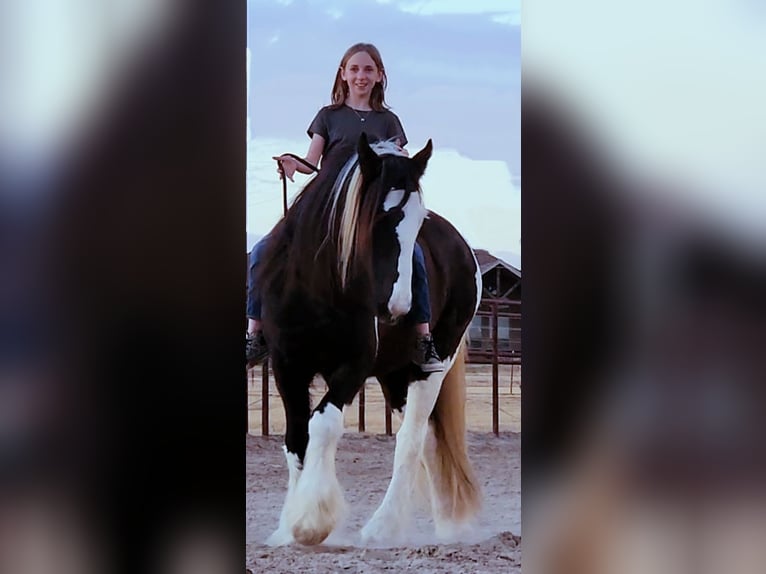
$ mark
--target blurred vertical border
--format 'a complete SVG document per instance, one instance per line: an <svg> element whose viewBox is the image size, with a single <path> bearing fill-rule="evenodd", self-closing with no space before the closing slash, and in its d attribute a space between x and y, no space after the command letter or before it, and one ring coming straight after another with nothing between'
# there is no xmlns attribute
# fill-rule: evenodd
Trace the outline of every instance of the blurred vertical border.
<svg viewBox="0 0 766 574"><path fill-rule="evenodd" d="M242 341L245 282L245 65L246 3L105 0L29 3L13 0L0 7L2 109L0 113L0 532L0 572L244 572L246 388Z"/></svg>
<svg viewBox="0 0 766 574"><path fill-rule="evenodd" d="M593 1L570 3L553 1L522 3L522 138L524 181L522 198L525 286L523 326L524 385L522 446L524 569L531 572L760 572L766 565L762 542L766 537L766 445L766 367L763 350L766 339L766 237L764 229L766 170L762 144L766 129L763 78L752 73L766 64L766 12L756 3L645 2L634 5Z"/></svg>

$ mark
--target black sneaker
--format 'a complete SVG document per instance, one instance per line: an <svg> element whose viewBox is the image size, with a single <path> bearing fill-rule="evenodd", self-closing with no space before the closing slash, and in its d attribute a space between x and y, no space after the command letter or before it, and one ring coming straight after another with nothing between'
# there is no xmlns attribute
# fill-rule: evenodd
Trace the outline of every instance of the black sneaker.
<svg viewBox="0 0 766 574"><path fill-rule="evenodd" d="M259 363L268 356L268 348L264 337L261 331L256 331L255 333L246 335L246 358L248 366L251 366Z"/></svg>
<svg viewBox="0 0 766 574"><path fill-rule="evenodd" d="M443 363L436 351L433 340L430 334L428 335L418 335L413 358L413 362L420 367L423 372L430 373L443 371L444 367Z"/></svg>

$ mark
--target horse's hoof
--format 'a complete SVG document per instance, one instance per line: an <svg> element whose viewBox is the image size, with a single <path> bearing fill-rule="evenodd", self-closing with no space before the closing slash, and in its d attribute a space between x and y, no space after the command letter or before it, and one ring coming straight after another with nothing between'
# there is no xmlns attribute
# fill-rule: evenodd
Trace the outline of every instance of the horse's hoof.
<svg viewBox="0 0 766 574"><path fill-rule="evenodd" d="M294 540L292 535L289 530L285 529L278 529L272 533L266 541L266 544L270 546L282 546L291 544Z"/></svg>
<svg viewBox="0 0 766 574"><path fill-rule="evenodd" d="M316 545L324 541L338 524L345 512L345 505L339 485L336 480L324 485L325 490L318 492L305 488L306 484L306 479L304 474L295 495L295 500L304 502L302 506L293 506L289 508L286 517L286 523L291 525L292 536L296 542L305 545Z"/></svg>
<svg viewBox="0 0 766 574"><path fill-rule="evenodd" d="M308 546L318 545L326 539L332 531L332 527L318 528L313 529L309 528L303 528L299 525L295 525L292 530L292 535L296 542Z"/></svg>
<svg viewBox="0 0 766 574"><path fill-rule="evenodd" d="M457 542L466 538L466 536L470 535L470 530L466 524L449 521L440 521L438 519L435 523L435 536L439 542L447 544Z"/></svg>
<svg viewBox="0 0 766 574"><path fill-rule="evenodd" d="M384 529L382 524L378 521L371 520L361 529L361 540L363 545L379 545L389 541L387 533L388 529Z"/></svg>

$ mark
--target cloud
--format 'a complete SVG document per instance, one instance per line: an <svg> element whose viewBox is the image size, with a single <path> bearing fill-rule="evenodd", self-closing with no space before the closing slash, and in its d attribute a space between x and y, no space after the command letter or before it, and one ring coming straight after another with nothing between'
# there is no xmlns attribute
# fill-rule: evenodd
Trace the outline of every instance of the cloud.
<svg viewBox="0 0 766 574"><path fill-rule="evenodd" d="M403 11L423 15L454 14L491 14L501 16L516 14L520 13L520 2L516 0L512 1L506 0L475 0L468 2L461 0L437 0L417 1L405 0L397 3L398 8Z"/></svg>
<svg viewBox="0 0 766 574"><path fill-rule="evenodd" d="M260 236L268 232L283 215L283 194L281 182L276 171L276 162L271 158L287 152L303 153L307 142L286 139L257 137L248 142L246 184L246 227L248 234ZM292 201L309 177L301 174L296 174L294 183L288 182L288 201Z"/></svg>
<svg viewBox="0 0 766 574"><path fill-rule="evenodd" d="M516 27L521 27L521 14L520 10L517 11L509 12L505 14L496 14L490 19L494 22L511 26Z"/></svg>
<svg viewBox="0 0 766 574"><path fill-rule="evenodd" d="M501 161L472 160L451 149L436 149L428 165L426 173L421 181L426 205L430 209L446 218L461 232L472 247L498 251L520 252L521 229L520 220L520 192L514 185L512 175L506 163Z"/></svg>

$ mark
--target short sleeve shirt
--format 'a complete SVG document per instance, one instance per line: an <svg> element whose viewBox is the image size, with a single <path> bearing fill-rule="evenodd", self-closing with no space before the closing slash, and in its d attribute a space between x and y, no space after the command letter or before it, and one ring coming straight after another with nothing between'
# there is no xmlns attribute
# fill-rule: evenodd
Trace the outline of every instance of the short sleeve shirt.
<svg viewBox="0 0 766 574"><path fill-rule="evenodd" d="M375 111L356 111L344 104L336 109L329 106L323 107L317 114L308 128L307 133L310 138L315 134L320 135L325 141L325 147L323 151L323 157L327 156L336 146L343 145L356 146L362 131L366 132L369 143L396 138L400 140L399 144L403 146L407 144L407 139L399 118L391 110Z"/></svg>

